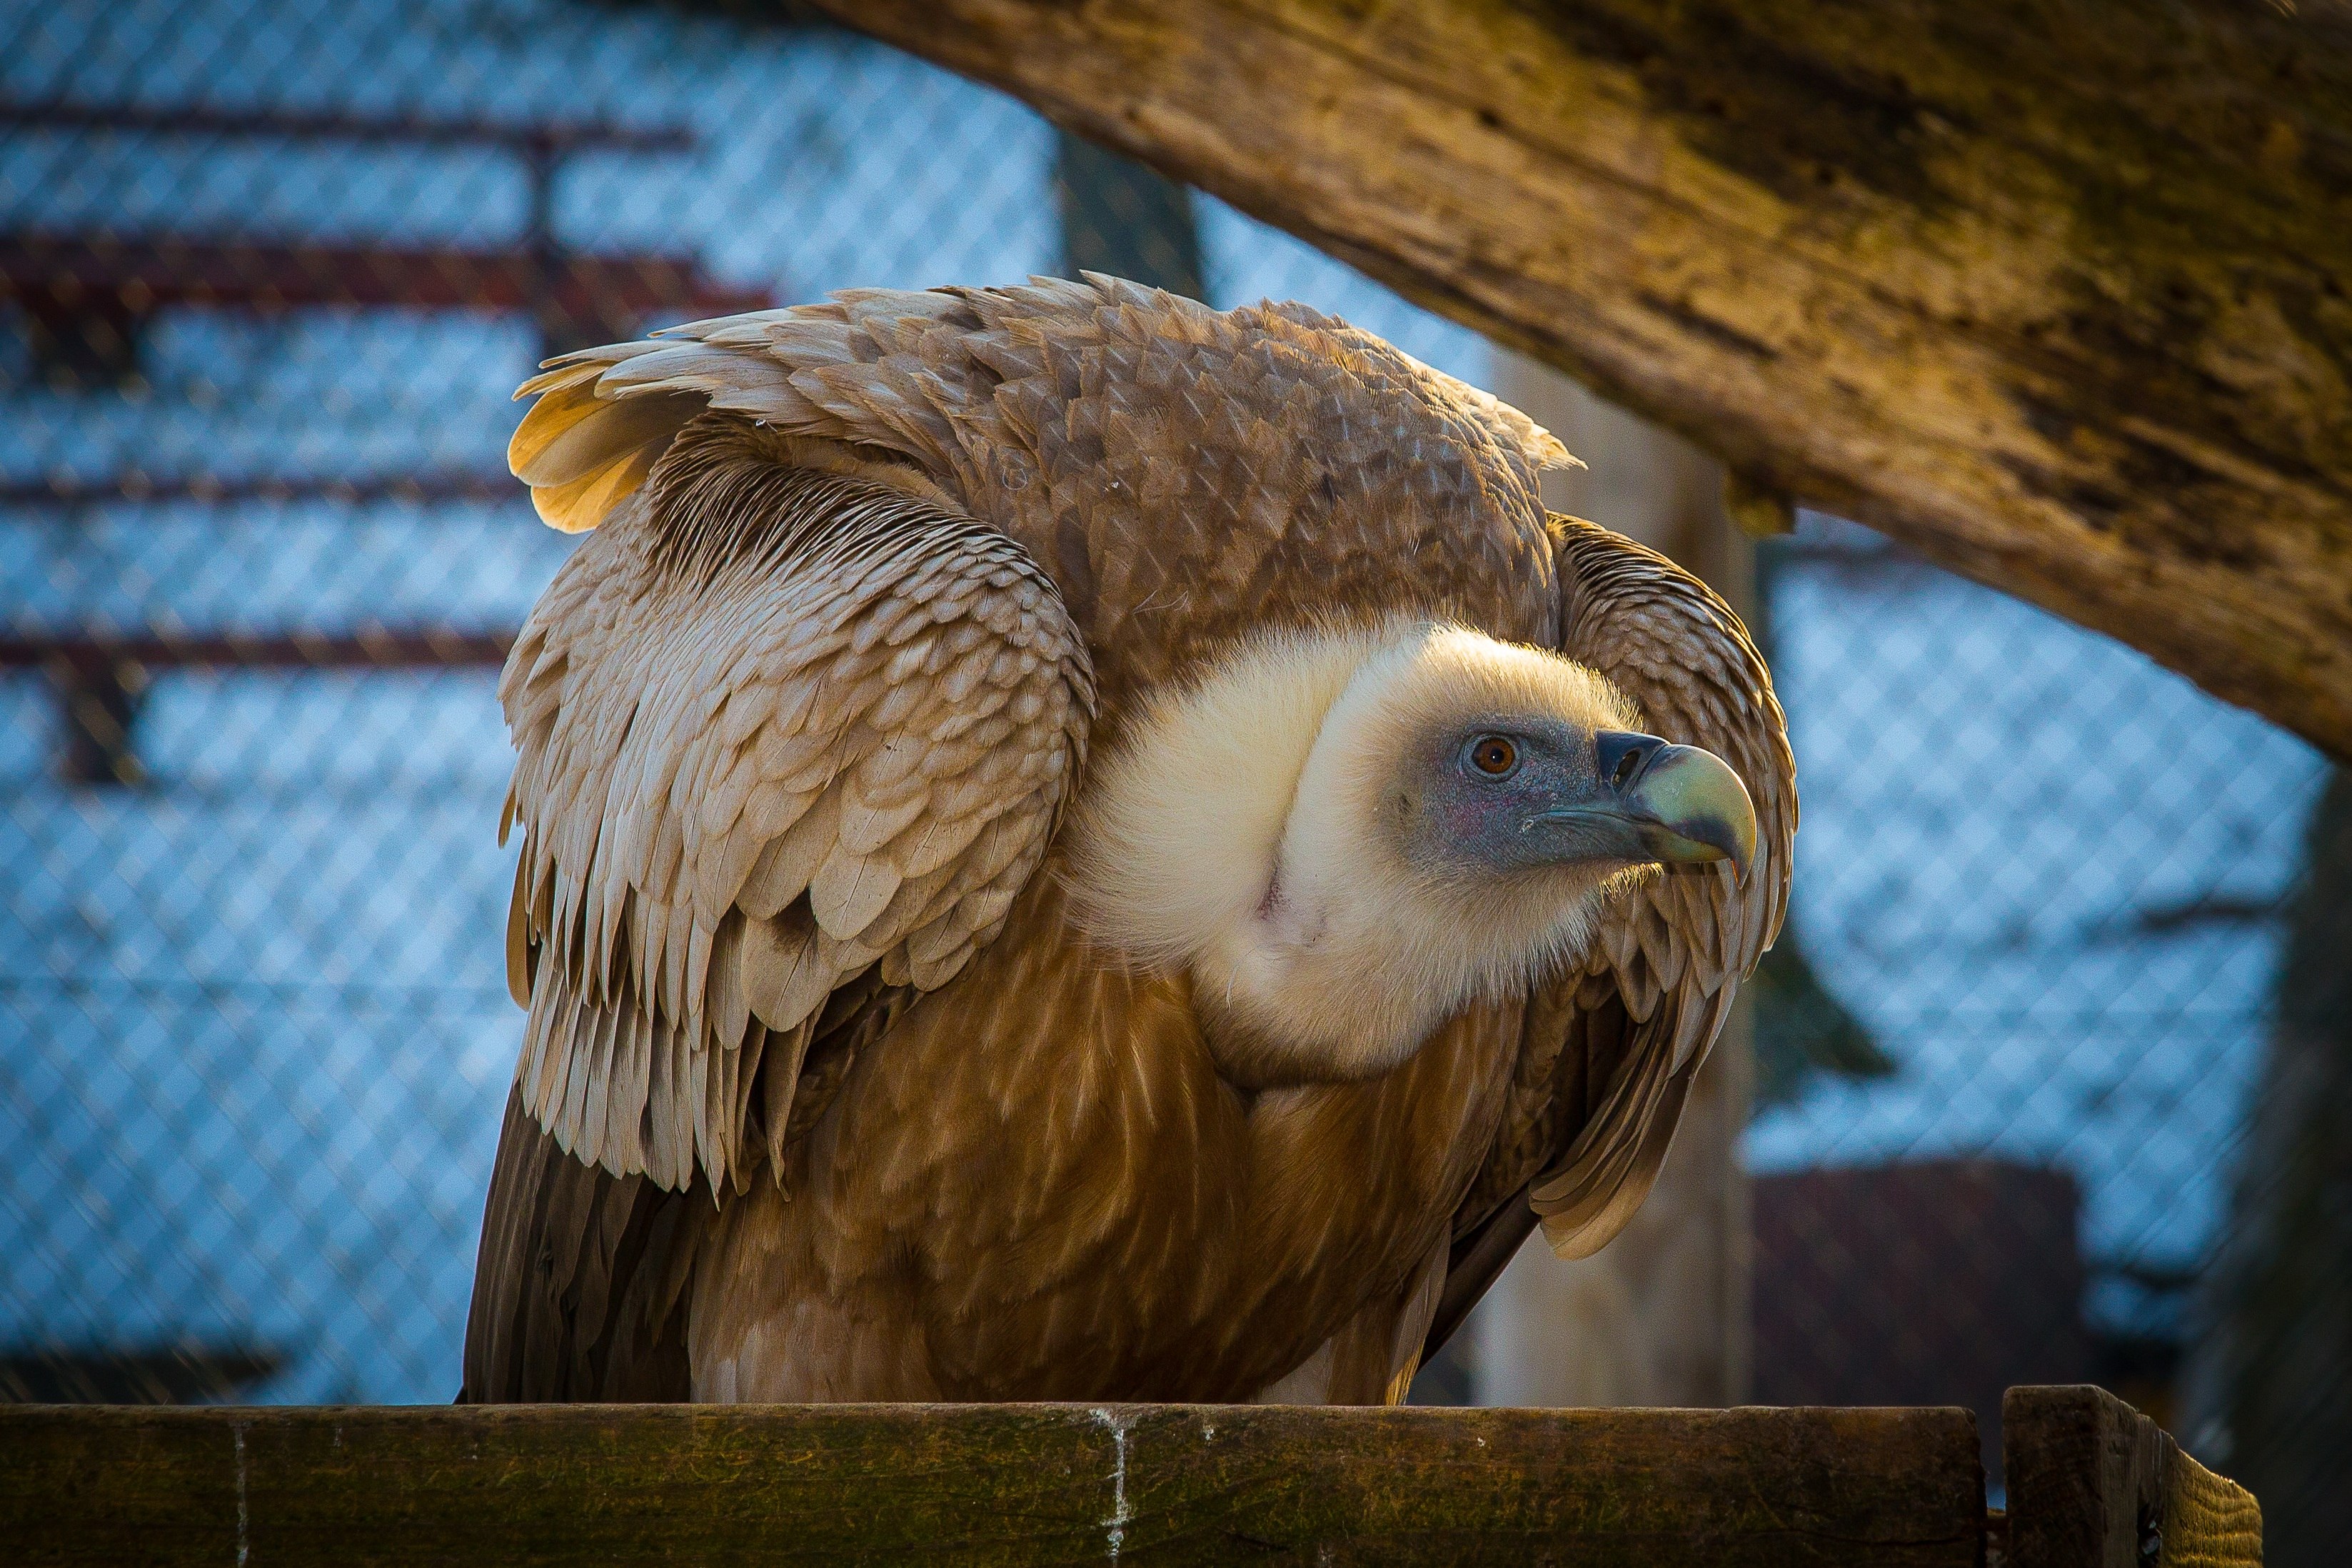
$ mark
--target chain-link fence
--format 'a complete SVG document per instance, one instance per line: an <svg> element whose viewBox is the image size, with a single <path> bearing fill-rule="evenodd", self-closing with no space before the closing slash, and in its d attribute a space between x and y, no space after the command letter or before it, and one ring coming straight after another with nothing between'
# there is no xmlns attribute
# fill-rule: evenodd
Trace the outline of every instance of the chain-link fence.
<svg viewBox="0 0 2352 1568"><path fill-rule="evenodd" d="M1004 99L787 10L565 0L154 0L134 5L5 2L0 24L0 1381L18 1397L442 1400L452 1393L483 1188L521 1020L505 995L499 936L511 864L493 839L509 754L492 693L504 643L566 550L502 471L511 388L546 351L851 285L1007 280L1081 262L1198 289L1216 303L1294 296L1348 317L1467 380L1489 379L1484 343L1216 203L1140 182ZM1954 1379L2102 1378L2158 1410L2226 1468L2252 1439L2230 1370L2294 1335L2228 1326L2268 1253L2246 1243L2223 1280L2207 1264L2253 1224L2287 1154L2248 1142L2289 909L2325 769L2310 750L2103 639L1935 571L1853 526L1814 517L1763 552L1761 605L1800 761L1804 812L1794 921L1759 987L1754 1392L1769 1400L1956 1398Z"/></svg>

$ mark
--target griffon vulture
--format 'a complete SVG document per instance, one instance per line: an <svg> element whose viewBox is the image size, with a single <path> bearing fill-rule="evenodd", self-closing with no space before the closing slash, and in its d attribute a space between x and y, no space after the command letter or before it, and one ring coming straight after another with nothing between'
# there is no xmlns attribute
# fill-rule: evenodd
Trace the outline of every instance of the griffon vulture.
<svg viewBox="0 0 2352 1568"><path fill-rule="evenodd" d="M1224 311L1093 275L1004 289L862 290L561 357L534 380L509 459L551 525L587 533L527 620L499 689L519 753L505 819L523 834L508 934L509 977L530 1018L488 1199L460 1396L470 1401L1134 1399L1390 1403L1537 1222L1563 1254L1591 1252L1622 1227L1656 1174L1692 1078L1784 909L1796 805L1783 722L1761 660L1723 603L1659 555L1539 504L1538 470L1573 459L1525 416L1339 321L1291 303Z"/></svg>

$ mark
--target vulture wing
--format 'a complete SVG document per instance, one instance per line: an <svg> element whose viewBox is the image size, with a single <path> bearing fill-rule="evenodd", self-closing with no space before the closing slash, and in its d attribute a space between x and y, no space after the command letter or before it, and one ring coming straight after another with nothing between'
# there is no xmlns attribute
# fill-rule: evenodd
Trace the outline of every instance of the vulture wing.
<svg viewBox="0 0 2352 1568"><path fill-rule="evenodd" d="M739 1186L809 1118L791 1114L803 1057L835 994L870 970L888 987L937 988L994 933L1039 860L1082 756L1093 699L1089 658L1051 583L1013 541L937 503L868 479L783 465L748 424L714 416L677 437L641 497L635 526L601 532L577 550L521 631L500 687L519 754L507 810L526 832L509 921L509 982L530 1013L517 1079L523 1108L580 1162L678 1191L700 1170L715 1189Z"/></svg>
<svg viewBox="0 0 2352 1568"><path fill-rule="evenodd" d="M1040 860L1083 758L1095 695L1089 657L1052 583L1014 542L971 519L933 487L861 459L795 467L784 438L732 415L696 414L680 428L675 393L655 392L659 432L615 464L588 449L610 492L628 465L644 464L591 520L622 519L583 541L524 626L499 687L519 755L506 813L525 833L509 922L509 983L530 1017L486 1223L467 1352L467 1398L649 1397L677 1382L674 1304L681 1291L680 1193L741 1190L817 1118L854 1050L914 994L943 985L995 931ZM592 1300L614 1324L573 1325L572 1310Z"/></svg>
<svg viewBox="0 0 2352 1568"><path fill-rule="evenodd" d="M1679 868L1644 885L1603 926L1584 966L1537 990L1526 1013L1527 1039L1496 1147L1456 1215L1448 1277L1423 1353L1434 1354L1539 1221L1561 1257L1587 1257L1622 1231L1656 1179L1690 1086L1744 979L1778 933L1786 908L1797 816L1793 760L1765 665L1735 615L1702 584L1660 555L1593 523L1553 518L1563 652L1607 677L1639 705L1648 729L1666 740L1711 750L1740 773L1758 812L1758 857L1744 887L1726 863Z"/></svg>
<svg viewBox="0 0 2352 1568"><path fill-rule="evenodd" d="M994 480L999 417L990 394L1036 353L998 321L1099 302L1078 285L1046 283L1007 298L854 289L820 303L703 322L560 358L517 395L537 398L509 447L545 521L587 538L531 615L499 688L520 754L507 813L526 833L509 923L509 985L530 1016L488 1200L466 1353L466 1399L684 1398L679 1301L699 1217L814 1122L856 1056L918 991L942 984L994 931L1040 859L1082 758L1095 700L1091 662L1053 584L1014 542L972 520L966 500Z"/></svg>

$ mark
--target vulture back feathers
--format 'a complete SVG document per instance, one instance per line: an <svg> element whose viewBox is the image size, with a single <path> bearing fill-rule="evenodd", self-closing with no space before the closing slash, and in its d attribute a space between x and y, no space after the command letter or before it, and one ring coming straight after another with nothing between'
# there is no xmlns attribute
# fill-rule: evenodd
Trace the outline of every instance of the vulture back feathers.
<svg viewBox="0 0 2352 1568"><path fill-rule="evenodd" d="M1104 1398L1390 1400L1538 1222L1562 1253L1589 1253L1621 1228L1655 1176L1692 1077L1784 910L1796 811L1791 761L1768 675L1735 616L1672 563L1594 525L1544 514L1537 476L1569 455L1521 414L1296 304L1223 311L1093 275L1014 289L845 292L824 303L724 319L551 361L509 453L545 521L585 537L529 618L499 687L519 753L506 818L523 834L508 935L509 979L530 1020L485 1216L464 1399ZM1575 909L1509 984L1486 982L1383 1054L1256 1074L1230 975L1103 936L1078 839L1117 817L1116 780L1170 762L1163 715L1275 637L1305 649L1230 788L1260 759L1306 754L1345 677L1443 635L1553 682L1529 732L1590 795L1591 736L1635 778L1666 742L1690 778L1727 763L1754 812L1746 870L1648 824L1668 858L1531 873ZM1447 876L1462 814L1448 753L1395 763L1440 793L1395 880L1400 922ZM1267 761L1265 789L1194 826L1203 864L1231 853L1239 816L1297 819L1300 766ZM1233 918L1283 915L1285 847ZM1293 948L1350 912L1343 897L1294 921ZM1318 687L1299 668L1354 659Z"/></svg>

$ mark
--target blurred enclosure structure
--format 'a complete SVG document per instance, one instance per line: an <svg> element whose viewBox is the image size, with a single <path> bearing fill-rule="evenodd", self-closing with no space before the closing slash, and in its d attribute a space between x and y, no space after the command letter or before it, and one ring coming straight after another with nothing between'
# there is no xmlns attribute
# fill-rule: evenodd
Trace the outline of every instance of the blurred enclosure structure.
<svg viewBox="0 0 2352 1568"><path fill-rule="evenodd" d="M1018 104L788 10L573 0L0 0L0 1388L19 1398L441 1401L452 1394L482 1194L520 1022L502 983L499 933L511 865L494 839L509 754L493 693L501 648L565 551L502 469L512 387L545 352L847 286L1002 281L1088 264L1232 302L1291 296L1349 318L1446 371L1495 385L1500 366L1485 342L1237 213L1064 139ZM1858 527L1808 514L1738 569L1769 643L1798 752L1803 810L1793 923L1753 992L1752 1063L1724 1054L1745 1169L1725 1247L1741 1279L1723 1399L1979 1403L2007 1382L2104 1380L2265 1496L2278 1563L2347 1468L2346 1017L2306 992L2346 997L2344 799L2318 816L2324 759L2116 645L1923 564ZM1533 1332L1570 1361L1604 1354L1570 1315L1558 1324L1474 1325L1422 1387L1429 1398L1507 1394L1502 1350Z"/></svg>

